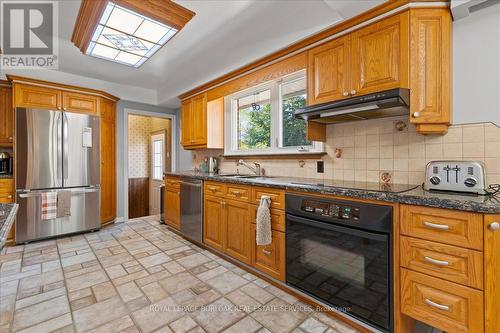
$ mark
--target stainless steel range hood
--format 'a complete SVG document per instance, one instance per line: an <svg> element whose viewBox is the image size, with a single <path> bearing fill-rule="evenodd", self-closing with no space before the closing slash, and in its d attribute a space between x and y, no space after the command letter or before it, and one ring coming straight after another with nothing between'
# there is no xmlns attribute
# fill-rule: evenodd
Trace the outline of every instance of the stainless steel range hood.
<svg viewBox="0 0 500 333"><path fill-rule="evenodd" d="M295 112L295 117L311 121L328 124L345 122L405 115L409 114L409 104L410 94L409 89L399 88L366 95L333 102L310 106L300 109Z"/></svg>

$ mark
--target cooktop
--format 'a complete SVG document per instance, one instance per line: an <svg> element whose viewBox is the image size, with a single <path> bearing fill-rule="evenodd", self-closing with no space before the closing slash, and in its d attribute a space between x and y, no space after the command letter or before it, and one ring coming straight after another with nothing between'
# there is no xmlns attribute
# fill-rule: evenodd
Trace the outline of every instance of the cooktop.
<svg viewBox="0 0 500 333"><path fill-rule="evenodd" d="M369 182L339 181L341 180L312 180L307 182L292 182L292 184L297 185L304 185L321 187L330 188L338 188L358 190L372 191L376 192L399 193L407 192L416 188L421 185L396 184L392 184Z"/></svg>

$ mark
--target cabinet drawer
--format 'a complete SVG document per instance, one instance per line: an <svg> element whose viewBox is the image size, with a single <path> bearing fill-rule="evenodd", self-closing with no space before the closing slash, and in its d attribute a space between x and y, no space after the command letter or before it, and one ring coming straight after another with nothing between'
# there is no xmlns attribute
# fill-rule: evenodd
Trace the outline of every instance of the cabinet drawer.
<svg viewBox="0 0 500 333"><path fill-rule="evenodd" d="M483 256L482 252L457 247L408 237L401 236L400 251L401 265L407 268L447 280L479 289L483 289Z"/></svg>
<svg viewBox="0 0 500 333"><path fill-rule="evenodd" d="M285 191L270 188L262 187L252 187L252 196L251 201L255 204L259 204L262 196L269 196L271 199L271 207L279 209L285 209Z"/></svg>
<svg viewBox="0 0 500 333"><path fill-rule="evenodd" d="M255 241L256 229L255 224L252 224L252 265L257 269L273 277L282 281L285 281L285 235L283 232L275 231L272 232L272 240L271 244L263 246L258 246Z"/></svg>
<svg viewBox="0 0 500 333"><path fill-rule="evenodd" d="M270 210L271 214L271 225L272 229L278 231L285 232L285 227L286 223L285 216L285 212L281 210L276 209L272 209ZM251 210L251 219L252 223L256 224L256 219L258 206L254 205L252 205Z"/></svg>
<svg viewBox="0 0 500 333"><path fill-rule="evenodd" d="M173 177L166 177L165 180L165 184L166 188L179 189L180 187L180 182L179 178Z"/></svg>
<svg viewBox="0 0 500 333"><path fill-rule="evenodd" d="M234 186L230 184L226 186L226 197L229 198L237 200L245 201L249 201L250 197L250 188L246 187L238 186Z"/></svg>
<svg viewBox="0 0 500 333"><path fill-rule="evenodd" d="M206 195L212 195L216 196L223 197L226 195L226 187L224 184L212 182L205 182L204 189Z"/></svg>
<svg viewBox="0 0 500 333"><path fill-rule="evenodd" d="M482 218L481 214L442 209L417 206L401 205L401 233L405 235L426 239L457 246L470 248L478 250L482 250L483 243Z"/></svg>
<svg viewBox="0 0 500 333"><path fill-rule="evenodd" d="M483 293L474 289L404 269L401 269L401 307L402 313L429 325L447 332L462 333L466 332L470 333L483 332L484 328Z"/></svg>

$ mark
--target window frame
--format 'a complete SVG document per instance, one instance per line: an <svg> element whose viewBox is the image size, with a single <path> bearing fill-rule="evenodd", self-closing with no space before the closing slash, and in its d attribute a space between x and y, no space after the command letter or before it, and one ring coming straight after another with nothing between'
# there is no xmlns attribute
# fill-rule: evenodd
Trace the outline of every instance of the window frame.
<svg viewBox="0 0 500 333"><path fill-rule="evenodd" d="M237 92L233 94L226 96L224 100L224 111L225 115L224 120L224 156L267 155L319 154L325 152L324 143L322 142L312 141L312 144L307 146L296 146L282 147L283 135L283 117L282 106L281 85L288 82L298 80L303 76L307 83L306 69L304 69L278 78ZM260 92L270 89L271 121L271 144L269 148L259 149L248 149L242 150L238 149L238 130L237 99Z"/></svg>

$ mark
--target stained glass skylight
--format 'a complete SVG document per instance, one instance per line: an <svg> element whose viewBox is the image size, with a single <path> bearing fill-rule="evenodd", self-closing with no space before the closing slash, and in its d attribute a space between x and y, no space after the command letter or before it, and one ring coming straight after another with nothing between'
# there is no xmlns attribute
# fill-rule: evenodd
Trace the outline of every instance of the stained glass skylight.
<svg viewBox="0 0 500 333"><path fill-rule="evenodd" d="M139 67L169 40L177 33L176 29L163 24L130 10L117 5L109 1L101 18L92 38L86 53L92 56L120 63L128 66Z"/></svg>

